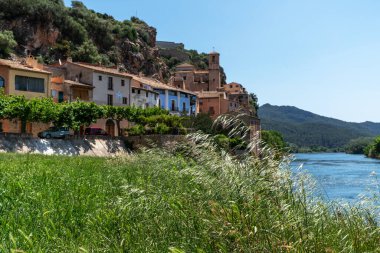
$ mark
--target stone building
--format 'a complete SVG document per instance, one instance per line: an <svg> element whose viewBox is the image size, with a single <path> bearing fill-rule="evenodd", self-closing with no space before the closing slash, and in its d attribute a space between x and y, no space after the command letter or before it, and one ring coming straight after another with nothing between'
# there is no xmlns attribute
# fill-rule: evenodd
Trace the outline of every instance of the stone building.
<svg viewBox="0 0 380 253"><path fill-rule="evenodd" d="M3 88L6 95L21 95L28 99L39 97L49 97L51 73L47 71L43 70L43 66L37 62L34 58L29 57L22 61L23 62L0 59L0 87ZM0 120L0 127L2 131L10 133L26 133L36 136L38 132L46 129L49 125L40 123L22 122L19 120Z"/></svg>
<svg viewBox="0 0 380 253"><path fill-rule="evenodd" d="M225 92L205 91L200 91L202 92L197 92L197 94L199 101L199 113L205 113L209 114L212 119L216 119L219 115L224 114L229 112L229 101L226 93Z"/></svg>

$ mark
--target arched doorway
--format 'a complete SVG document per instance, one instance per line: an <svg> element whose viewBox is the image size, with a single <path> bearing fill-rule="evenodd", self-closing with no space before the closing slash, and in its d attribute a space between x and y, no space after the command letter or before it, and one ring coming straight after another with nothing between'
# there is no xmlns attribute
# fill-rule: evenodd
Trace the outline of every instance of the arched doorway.
<svg viewBox="0 0 380 253"><path fill-rule="evenodd" d="M5 86L5 80L1 75L0 77L0 88L4 88Z"/></svg>
<svg viewBox="0 0 380 253"><path fill-rule="evenodd" d="M113 120L109 119L106 122L106 131L110 136L114 137L115 135L115 124Z"/></svg>

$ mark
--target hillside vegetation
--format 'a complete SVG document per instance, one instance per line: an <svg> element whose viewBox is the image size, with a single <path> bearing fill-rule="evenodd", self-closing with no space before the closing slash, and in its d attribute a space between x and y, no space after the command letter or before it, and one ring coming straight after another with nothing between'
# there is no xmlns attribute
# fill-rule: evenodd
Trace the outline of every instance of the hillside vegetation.
<svg viewBox="0 0 380 253"><path fill-rule="evenodd" d="M263 129L270 130L275 130L283 134L285 141L298 146L301 147L315 148L320 147L328 149L333 149L340 148L348 144L352 139L356 139L360 137L368 137L375 136L380 134L380 124L371 122L357 123L346 122L331 118L325 117L290 106L273 106L269 104L266 104L260 107L259 112Z"/></svg>
<svg viewBox="0 0 380 253"><path fill-rule="evenodd" d="M39 58L41 62L49 63L72 57L74 61L79 61L110 66L118 64L124 65L126 71L137 74L141 72L148 76L152 76L161 80L168 80L171 75L173 63L177 64L182 62L176 60L169 61L159 55L159 50L156 46L156 29L135 16L128 20L119 21L107 14L99 13L89 9L81 1L72 1L72 7L65 7L63 0L0 0L0 57L9 57L12 48L17 56L25 56L31 54ZM194 64L204 67L205 54L201 54L194 50L187 50Z"/></svg>

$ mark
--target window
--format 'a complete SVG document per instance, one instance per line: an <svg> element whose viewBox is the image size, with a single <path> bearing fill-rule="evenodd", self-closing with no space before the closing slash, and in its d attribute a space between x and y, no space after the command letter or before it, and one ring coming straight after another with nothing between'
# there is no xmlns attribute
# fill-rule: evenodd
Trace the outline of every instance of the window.
<svg viewBox="0 0 380 253"><path fill-rule="evenodd" d="M216 57L214 56L212 56L212 63L216 63Z"/></svg>
<svg viewBox="0 0 380 253"><path fill-rule="evenodd" d="M175 91L169 91L169 95L172 96L177 96L177 92Z"/></svg>
<svg viewBox="0 0 380 253"><path fill-rule="evenodd" d="M150 92L146 91L146 97L148 98L149 93Z"/></svg>
<svg viewBox="0 0 380 253"><path fill-rule="evenodd" d="M171 111L176 111L175 100L171 100Z"/></svg>
<svg viewBox="0 0 380 253"><path fill-rule="evenodd" d="M141 90L138 90L138 94L141 94Z"/></svg>
<svg viewBox="0 0 380 253"><path fill-rule="evenodd" d="M62 103L64 100L64 93L61 91L59 91L58 94L58 103Z"/></svg>
<svg viewBox="0 0 380 253"><path fill-rule="evenodd" d="M108 77L108 90L113 90L113 78L112 77Z"/></svg>
<svg viewBox="0 0 380 253"><path fill-rule="evenodd" d="M4 78L0 76L0 88L4 88L5 86L5 82Z"/></svg>
<svg viewBox="0 0 380 253"><path fill-rule="evenodd" d="M107 100L107 104L112 106L113 104L113 95L108 94Z"/></svg>
<svg viewBox="0 0 380 253"><path fill-rule="evenodd" d="M233 88L233 85L230 85L230 88Z"/></svg>
<svg viewBox="0 0 380 253"><path fill-rule="evenodd" d="M183 111L186 112L187 111L186 108L186 104L187 103L183 102Z"/></svg>
<svg viewBox="0 0 380 253"><path fill-rule="evenodd" d="M124 97L122 98L122 102L125 106L126 105L128 101L127 98L128 97Z"/></svg>
<svg viewBox="0 0 380 253"><path fill-rule="evenodd" d="M57 91L55 90L51 90L51 95L54 99L56 97L57 93Z"/></svg>
<svg viewBox="0 0 380 253"><path fill-rule="evenodd" d="M121 82L121 86L125 86L125 80L122 79Z"/></svg>
<svg viewBox="0 0 380 253"><path fill-rule="evenodd" d="M102 81L102 75L99 75L98 78L99 81Z"/></svg>
<svg viewBox="0 0 380 253"><path fill-rule="evenodd" d="M154 97L155 100L157 100L157 94L155 94Z"/></svg>
<svg viewBox="0 0 380 253"><path fill-rule="evenodd" d="M21 91L26 91L35 92L44 93L45 88L44 85L44 79L40 78L27 77L23 76L16 76L15 79L15 89Z"/></svg>
<svg viewBox="0 0 380 253"><path fill-rule="evenodd" d="M135 89L132 89L132 93L135 93Z"/></svg>
<svg viewBox="0 0 380 253"><path fill-rule="evenodd" d="M186 80L186 76L183 76L183 80Z"/></svg>
<svg viewBox="0 0 380 253"><path fill-rule="evenodd" d="M210 115L214 115L215 114L214 107L209 107L209 111Z"/></svg>

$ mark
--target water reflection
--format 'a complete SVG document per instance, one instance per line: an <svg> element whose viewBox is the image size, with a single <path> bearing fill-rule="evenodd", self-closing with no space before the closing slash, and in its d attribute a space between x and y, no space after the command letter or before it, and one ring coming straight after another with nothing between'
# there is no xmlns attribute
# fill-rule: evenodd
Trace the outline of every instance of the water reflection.
<svg viewBox="0 0 380 253"><path fill-rule="evenodd" d="M303 164L303 169L307 170L317 181L326 198L330 200L343 200L351 202L359 201L359 195L363 195L370 196L372 191L377 191L377 187L380 182L375 175L380 173L380 160L366 158L361 155L351 155L340 153L324 153L320 154L295 154L295 161L291 164L294 170Z"/></svg>

